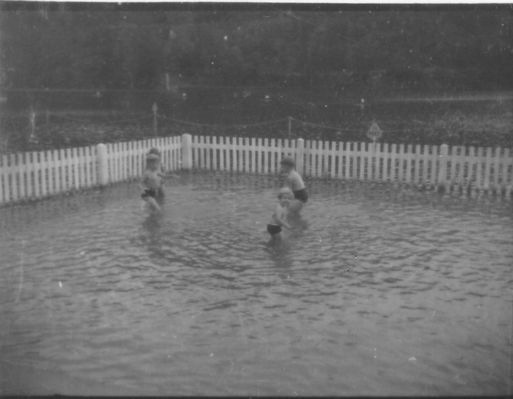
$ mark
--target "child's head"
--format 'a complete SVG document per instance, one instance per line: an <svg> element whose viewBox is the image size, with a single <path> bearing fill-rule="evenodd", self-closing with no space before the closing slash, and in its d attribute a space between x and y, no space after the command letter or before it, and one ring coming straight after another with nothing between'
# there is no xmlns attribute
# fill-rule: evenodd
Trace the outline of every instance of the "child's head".
<svg viewBox="0 0 513 399"><path fill-rule="evenodd" d="M152 147L149 151L148 154L152 154L156 155L160 157L161 153L160 152L156 147Z"/></svg>
<svg viewBox="0 0 513 399"><path fill-rule="evenodd" d="M295 168L295 164L294 160L290 157L286 157L282 159L280 163L282 171L287 172L288 172L294 169Z"/></svg>
<svg viewBox="0 0 513 399"><path fill-rule="evenodd" d="M290 188L286 187L282 187L284 188L281 188L278 194L278 198L281 204L288 204L292 199L293 201L294 197L293 193Z"/></svg>

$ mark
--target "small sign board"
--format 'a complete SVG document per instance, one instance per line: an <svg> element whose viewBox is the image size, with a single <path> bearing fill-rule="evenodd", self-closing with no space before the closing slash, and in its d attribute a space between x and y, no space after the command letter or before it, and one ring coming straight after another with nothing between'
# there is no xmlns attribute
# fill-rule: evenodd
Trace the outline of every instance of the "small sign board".
<svg viewBox="0 0 513 399"><path fill-rule="evenodd" d="M376 122L373 122L367 132L367 137L375 142L381 138L383 134L383 132L379 126Z"/></svg>

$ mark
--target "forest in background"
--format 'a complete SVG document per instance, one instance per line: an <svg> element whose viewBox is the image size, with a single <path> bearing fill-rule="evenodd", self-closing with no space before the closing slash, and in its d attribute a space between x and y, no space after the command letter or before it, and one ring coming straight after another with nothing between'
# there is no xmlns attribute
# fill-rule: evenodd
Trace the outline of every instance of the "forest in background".
<svg viewBox="0 0 513 399"><path fill-rule="evenodd" d="M293 134L308 138L355 140L365 137L365 132L373 121L379 122L389 142L513 146L511 93L513 82L513 5L336 5L184 3L178 4L143 4L39 2L5 2L0 4L0 91L3 101L0 105L1 150L81 145L93 142L124 140L189 131L204 134L229 134L242 136L287 137L291 135L286 122L250 129L244 125L294 117L317 125L296 124ZM470 95L482 100L445 101L449 96ZM158 104L158 128L152 121L152 104ZM35 127L29 124L31 111L35 113ZM197 124L179 124L177 119ZM481 94L491 99L483 102Z"/></svg>
<svg viewBox="0 0 513 399"><path fill-rule="evenodd" d="M4 88L63 89L172 90L183 85L277 86L301 88L324 87L340 91L355 88L379 92L384 89L424 91L443 90L501 90L513 88L513 6L456 5L443 7L429 6L316 6L222 5L183 4L179 5L119 5L115 3L91 4L55 3L3 4L0 16L0 86Z"/></svg>

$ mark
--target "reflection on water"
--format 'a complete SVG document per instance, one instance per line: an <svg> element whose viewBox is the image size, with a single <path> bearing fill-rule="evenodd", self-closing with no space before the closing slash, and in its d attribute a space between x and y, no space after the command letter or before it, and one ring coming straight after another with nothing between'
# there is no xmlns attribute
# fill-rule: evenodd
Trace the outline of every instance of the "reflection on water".
<svg viewBox="0 0 513 399"><path fill-rule="evenodd" d="M277 183L273 178L229 175L186 175L168 185L163 215L150 215L143 210L135 184L120 185L106 190L0 210L0 342L2 370L17 370L17 379L0 379L0 392L11 392L84 394L89 384L102 393L221 395L381 395L506 394L508 389L509 333L511 326L511 275L513 230L510 203L454 199L378 184L309 180L311 199L298 219L291 220L292 230L284 232L281 242L270 243L265 225L274 206Z"/></svg>

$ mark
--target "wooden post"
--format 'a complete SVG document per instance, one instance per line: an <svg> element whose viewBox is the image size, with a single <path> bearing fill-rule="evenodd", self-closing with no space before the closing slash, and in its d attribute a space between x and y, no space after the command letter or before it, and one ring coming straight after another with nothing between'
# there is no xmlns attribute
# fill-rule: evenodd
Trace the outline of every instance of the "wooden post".
<svg viewBox="0 0 513 399"><path fill-rule="evenodd" d="M31 131L29 139L29 141L32 145L33 144L37 142L36 133L35 135L36 125L36 112L32 109L31 109L29 117L30 127Z"/></svg>
<svg viewBox="0 0 513 399"><path fill-rule="evenodd" d="M153 126L154 136L157 137L158 129L158 120L157 122L158 114L158 108L157 103L153 103L152 109L153 113Z"/></svg>
<svg viewBox="0 0 513 399"><path fill-rule="evenodd" d="M292 121L292 117L289 116L288 119L288 137L290 140L291 136Z"/></svg>
<svg viewBox="0 0 513 399"><path fill-rule="evenodd" d="M108 161L107 148L105 144L101 143L96 146L96 159L97 179L99 186L103 186L107 185L109 181L108 170Z"/></svg>
<svg viewBox="0 0 513 399"><path fill-rule="evenodd" d="M298 138L296 144L296 169L300 174L304 174L304 141L302 138Z"/></svg>
<svg viewBox="0 0 513 399"><path fill-rule="evenodd" d="M448 145L443 143L440 147L440 151L438 159L439 165L437 183L438 189L441 190L439 189L445 190L447 182L446 183L447 171L447 165Z"/></svg>
<svg viewBox="0 0 513 399"><path fill-rule="evenodd" d="M190 134L186 133L182 135L181 147L182 169L191 169L193 165L192 164L192 137Z"/></svg>

